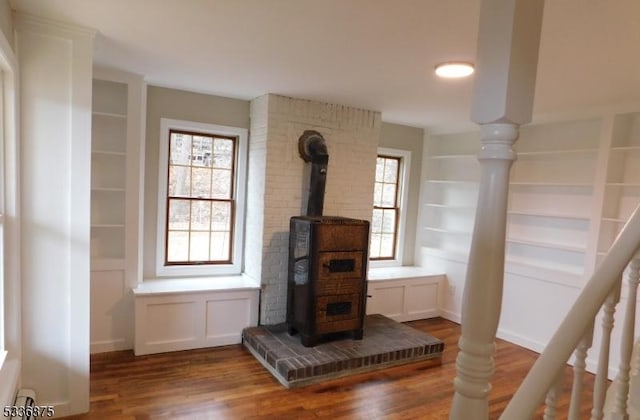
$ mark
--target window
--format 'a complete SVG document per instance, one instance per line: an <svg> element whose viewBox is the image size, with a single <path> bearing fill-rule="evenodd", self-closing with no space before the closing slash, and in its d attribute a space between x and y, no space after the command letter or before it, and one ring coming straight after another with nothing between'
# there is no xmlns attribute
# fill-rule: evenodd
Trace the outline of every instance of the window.
<svg viewBox="0 0 640 420"><path fill-rule="evenodd" d="M182 121L162 119L160 165L159 217L157 275L184 274L234 274L240 272L244 187L243 164L246 154L247 130L243 129Z"/></svg>
<svg viewBox="0 0 640 420"><path fill-rule="evenodd" d="M405 213L406 190L404 181L408 173L410 152L393 149L380 148L377 159L374 188L373 209L371 228L370 259L374 261L387 262L391 265L399 265L402 261L402 244Z"/></svg>
<svg viewBox="0 0 640 420"><path fill-rule="evenodd" d="M5 334L4 329L5 325L4 312L2 309L5 301L4 294L5 271L4 266L4 244L5 240L4 235L4 215L5 211L4 207L5 187L5 166L6 166L4 154L5 144L4 134L0 134L0 368L2 365L6 356L5 345ZM0 133L4 132L3 127L4 117L1 105L2 103L2 90L0 87ZM4 79L2 72L0 72L0 80Z"/></svg>
<svg viewBox="0 0 640 420"><path fill-rule="evenodd" d="M15 390L19 375L21 294L20 281L20 220L18 175L20 171L19 164L19 146L17 134L16 73L17 63L7 39L0 33L0 395L7 395Z"/></svg>

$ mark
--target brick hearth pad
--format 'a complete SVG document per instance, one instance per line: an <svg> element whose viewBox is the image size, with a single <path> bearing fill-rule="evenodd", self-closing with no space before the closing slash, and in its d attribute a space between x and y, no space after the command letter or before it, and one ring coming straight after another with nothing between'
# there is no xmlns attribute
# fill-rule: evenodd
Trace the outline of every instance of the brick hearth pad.
<svg viewBox="0 0 640 420"><path fill-rule="evenodd" d="M364 336L363 340L353 340L348 334L339 340L323 342L310 349L301 345L299 335L289 336L285 324L244 328L242 336L244 346L287 388L306 385L324 380L417 361L440 358L445 344L440 340L420 331L392 320L382 315L369 315L365 317Z"/></svg>

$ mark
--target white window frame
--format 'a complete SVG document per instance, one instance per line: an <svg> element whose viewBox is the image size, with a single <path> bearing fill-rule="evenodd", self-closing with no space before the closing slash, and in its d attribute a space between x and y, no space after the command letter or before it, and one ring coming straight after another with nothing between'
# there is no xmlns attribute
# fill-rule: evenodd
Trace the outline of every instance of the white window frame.
<svg viewBox="0 0 640 420"><path fill-rule="evenodd" d="M243 253L246 186L246 169L248 142L248 130L243 128L164 118L161 118L161 124L159 144L158 201L156 264L156 277L183 276L208 276L241 274L242 269ZM165 265L166 217L169 147L169 136L170 130L182 130L237 137L237 156L234 185L236 210L233 230L234 234L232 251L233 261L229 264L183 265Z"/></svg>
<svg viewBox="0 0 640 420"><path fill-rule="evenodd" d="M397 226L397 237L395 253L395 258L386 260L370 260L369 264L371 268L391 267L396 266L402 266L404 251L408 196L411 159L411 151L393 148L379 147L376 156L382 155L391 157L400 158L401 162L399 177L399 189L398 194L400 211Z"/></svg>

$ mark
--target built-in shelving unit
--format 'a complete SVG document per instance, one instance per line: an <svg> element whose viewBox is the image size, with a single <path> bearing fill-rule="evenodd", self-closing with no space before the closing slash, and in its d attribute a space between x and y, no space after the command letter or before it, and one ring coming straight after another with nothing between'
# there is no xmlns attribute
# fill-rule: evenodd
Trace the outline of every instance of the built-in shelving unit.
<svg viewBox="0 0 640 420"><path fill-rule="evenodd" d="M600 138L600 119L586 119L574 121L534 125L522 128L515 148L518 157L512 166L508 215L506 262L516 267L543 267L547 274L549 270L578 276L584 272L588 246L595 177ZM424 221L421 244L427 254L466 262L472 234L480 171L476 157L480 142L478 133L435 135L429 141L425 186Z"/></svg>
<svg viewBox="0 0 640 420"><path fill-rule="evenodd" d="M565 273L581 275L585 269L598 149L600 138L600 121L592 119L526 126L521 129L520 137L515 146L518 158L512 169L507 234L507 261L544 268Z"/></svg>
<svg viewBox="0 0 640 420"><path fill-rule="evenodd" d="M608 251L611 245L633 211L640 202L640 113L617 114L613 119L613 126L611 142L607 164L604 197L602 205L602 216L600 220L600 228L598 237L596 262L597 264Z"/></svg>
<svg viewBox="0 0 640 420"><path fill-rule="evenodd" d="M94 79L93 86L92 136L91 221L91 249L92 263L101 265L103 259L114 260L122 260L120 265L124 268L125 246L125 209L127 122L127 85L123 83Z"/></svg>
<svg viewBox="0 0 640 420"><path fill-rule="evenodd" d="M93 79L91 181L91 352L99 352L133 348L133 307L130 290L137 285L140 266L140 242L139 227L141 222L140 189L143 136L142 115L144 92L142 77L112 70L96 68Z"/></svg>
<svg viewBox="0 0 640 420"><path fill-rule="evenodd" d="M477 154L479 147L479 138L476 133L458 134L447 136L447 141L431 141L428 146L429 155L426 164L427 179L424 185L426 201L423 208L424 224L420 234L423 250L437 256L461 261L466 260L469 251L478 191L479 169Z"/></svg>

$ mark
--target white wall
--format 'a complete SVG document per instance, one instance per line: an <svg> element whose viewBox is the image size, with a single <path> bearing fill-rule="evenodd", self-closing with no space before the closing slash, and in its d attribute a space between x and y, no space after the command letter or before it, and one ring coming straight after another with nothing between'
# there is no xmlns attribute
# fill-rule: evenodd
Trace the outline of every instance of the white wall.
<svg viewBox="0 0 640 420"><path fill-rule="evenodd" d="M92 47L93 32L18 14L16 40L21 74L22 218L22 271L23 317L22 321L23 367L22 386L35 389L39 405L55 405L57 416L88 411L89 405L89 255L91 108Z"/></svg>
<svg viewBox="0 0 640 420"><path fill-rule="evenodd" d="M155 278L157 222L159 145L160 127L160 119L165 118L244 128L249 128L249 101L152 86L147 87L147 97L144 198L144 223L143 278Z"/></svg>

